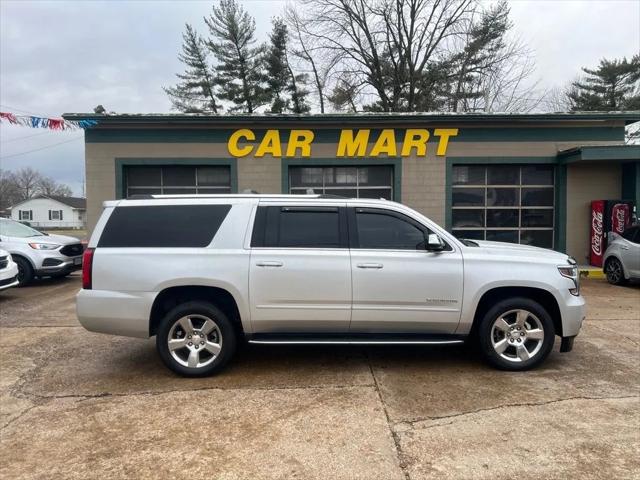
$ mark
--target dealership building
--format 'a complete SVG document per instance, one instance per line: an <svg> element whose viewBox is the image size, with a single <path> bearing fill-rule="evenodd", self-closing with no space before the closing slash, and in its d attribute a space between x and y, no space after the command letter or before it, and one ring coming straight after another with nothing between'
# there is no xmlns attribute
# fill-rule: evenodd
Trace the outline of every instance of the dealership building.
<svg viewBox="0 0 640 480"><path fill-rule="evenodd" d="M394 200L410 206L461 237L532 244L567 252L584 264L589 251L591 200L622 199L640 203L640 145L625 145L625 126L640 120L640 112L610 113L508 114L362 114L285 115L223 115L213 116L180 114L118 115L65 114L67 120L95 119L99 123L85 132L87 217L89 231L99 219L103 201L147 194L209 194L253 192L273 194L288 193L297 194L312 193Z"/></svg>

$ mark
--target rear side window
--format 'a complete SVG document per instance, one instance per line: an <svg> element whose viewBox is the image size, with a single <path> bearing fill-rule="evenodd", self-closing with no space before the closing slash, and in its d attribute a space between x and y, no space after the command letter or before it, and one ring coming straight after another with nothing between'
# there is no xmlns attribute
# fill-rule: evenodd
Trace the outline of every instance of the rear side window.
<svg viewBox="0 0 640 480"><path fill-rule="evenodd" d="M346 217L343 211L337 207L287 207L274 206L270 207L259 207L256 216L252 238L251 247L284 248L347 248L346 227Z"/></svg>
<svg viewBox="0 0 640 480"><path fill-rule="evenodd" d="M229 211L232 205L154 205L150 206L138 206L116 207L109 219L98 242L98 247L201 247L209 245Z"/></svg>

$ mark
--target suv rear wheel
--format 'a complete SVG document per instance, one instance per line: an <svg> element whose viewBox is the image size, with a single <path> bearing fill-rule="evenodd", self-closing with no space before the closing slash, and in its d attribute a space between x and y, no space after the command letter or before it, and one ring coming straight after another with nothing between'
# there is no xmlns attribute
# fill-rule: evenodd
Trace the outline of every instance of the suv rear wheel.
<svg viewBox="0 0 640 480"><path fill-rule="evenodd" d="M499 302L487 312L482 319L478 330L480 347L483 354L487 361L499 369L514 371L527 370L539 365L549 354L553 346L555 338L555 331L553 322L549 314L538 302L525 298L511 298Z"/></svg>
<svg viewBox="0 0 640 480"><path fill-rule="evenodd" d="M235 352L237 340L235 331L231 322L223 312L211 303L198 301L192 301L178 305L167 313L161 321L156 338L156 346L160 356L166 366L178 374L191 377L200 377L210 375L221 370L232 357Z"/></svg>

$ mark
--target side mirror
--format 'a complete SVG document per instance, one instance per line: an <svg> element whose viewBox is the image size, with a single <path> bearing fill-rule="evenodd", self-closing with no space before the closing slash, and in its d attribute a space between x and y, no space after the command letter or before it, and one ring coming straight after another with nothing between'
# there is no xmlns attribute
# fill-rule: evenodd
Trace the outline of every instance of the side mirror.
<svg viewBox="0 0 640 480"><path fill-rule="evenodd" d="M444 250L446 246L443 240L436 234L428 234L426 245L426 251L440 251Z"/></svg>

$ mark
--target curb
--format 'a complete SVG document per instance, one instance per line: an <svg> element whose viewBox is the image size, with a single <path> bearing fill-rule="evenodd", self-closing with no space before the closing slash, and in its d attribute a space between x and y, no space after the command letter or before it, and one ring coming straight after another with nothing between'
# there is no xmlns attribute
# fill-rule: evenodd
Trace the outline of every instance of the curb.
<svg viewBox="0 0 640 480"><path fill-rule="evenodd" d="M579 269L581 277L585 278L596 279L604 279L607 277L601 268L595 267L583 267Z"/></svg>

